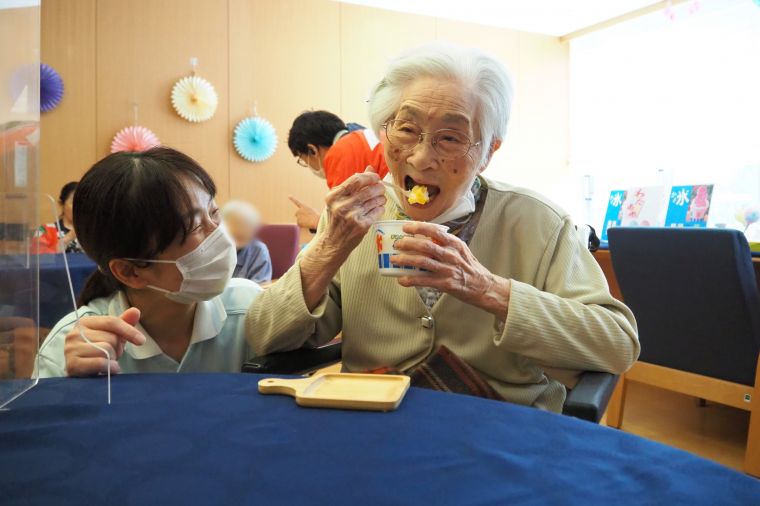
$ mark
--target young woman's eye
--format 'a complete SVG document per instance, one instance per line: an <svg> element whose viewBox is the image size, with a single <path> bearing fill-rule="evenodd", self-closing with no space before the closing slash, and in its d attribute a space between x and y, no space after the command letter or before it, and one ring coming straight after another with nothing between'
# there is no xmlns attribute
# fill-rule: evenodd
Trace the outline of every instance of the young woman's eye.
<svg viewBox="0 0 760 506"><path fill-rule="evenodd" d="M220 222L221 218L220 209L216 208L212 210L211 211L209 215L212 221L213 221L218 224Z"/></svg>

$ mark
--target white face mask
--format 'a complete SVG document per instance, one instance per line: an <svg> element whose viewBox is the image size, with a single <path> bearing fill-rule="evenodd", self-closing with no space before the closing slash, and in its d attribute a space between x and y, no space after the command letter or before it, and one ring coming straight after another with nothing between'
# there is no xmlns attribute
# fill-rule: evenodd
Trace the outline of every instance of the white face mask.
<svg viewBox="0 0 760 506"><path fill-rule="evenodd" d="M326 174L325 176L324 168L320 166L320 170L316 170L310 167L312 174L319 178L324 179L326 179Z"/></svg>
<svg viewBox="0 0 760 506"><path fill-rule="evenodd" d="M446 210L441 214L430 221L431 223L440 224L463 217L474 212L476 207L475 199L471 189L472 184L470 184L463 195L458 198L451 207ZM404 207L395 191L386 192L402 211ZM395 184L390 171L384 179Z"/></svg>
<svg viewBox="0 0 760 506"><path fill-rule="evenodd" d="M184 278L179 290L174 292L152 285L146 285L150 288L164 293L167 298L173 301L185 304L209 300L221 294L224 290L236 266L237 258L235 244L225 229L224 225L219 225L198 247L174 261L168 260L126 259L128 260L155 263L174 263Z"/></svg>
<svg viewBox="0 0 760 506"><path fill-rule="evenodd" d="M317 155L311 155L317 157L319 169L318 170L313 168L310 165L309 168L313 175L322 179L326 179L325 171L320 158L317 153Z"/></svg>

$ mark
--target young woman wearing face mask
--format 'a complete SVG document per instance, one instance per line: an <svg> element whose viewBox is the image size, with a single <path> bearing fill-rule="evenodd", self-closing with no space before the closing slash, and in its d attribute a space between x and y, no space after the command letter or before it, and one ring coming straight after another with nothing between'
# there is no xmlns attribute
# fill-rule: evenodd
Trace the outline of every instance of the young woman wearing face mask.
<svg viewBox="0 0 760 506"><path fill-rule="evenodd" d="M236 263L235 245L220 222L220 214L214 199L216 188L209 175L191 158L173 149L162 147L139 153L115 153L96 163L81 180L75 196L74 222L80 244L98 266L80 295L79 326L74 313L67 315L54 327L40 350L40 376L85 376L105 373L109 364L104 353L82 339L80 329L91 342L109 352L111 373L184 372L239 372L243 362L251 356L244 334L244 314L262 288L247 279L230 279Z"/></svg>

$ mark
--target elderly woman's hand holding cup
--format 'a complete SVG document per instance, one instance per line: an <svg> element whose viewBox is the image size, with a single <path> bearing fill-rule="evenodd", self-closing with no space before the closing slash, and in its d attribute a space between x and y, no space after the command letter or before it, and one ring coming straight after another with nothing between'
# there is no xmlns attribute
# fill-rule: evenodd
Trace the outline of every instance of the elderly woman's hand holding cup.
<svg viewBox="0 0 760 506"><path fill-rule="evenodd" d="M393 242L394 253L389 258L393 273L385 275L397 275L399 284L406 287L431 287L504 318L509 301L510 281L493 274L476 259L467 245L457 237L447 232L446 227L432 223L409 221L400 226L405 236ZM381 273L383 268L381 259Z"/></svg>
<svg viewBox="0 0 760 506"><path fill-rule="evenodd" d="M313 310L323 298L328 285L346 259L362 240L370 228L383 214L386 201L385 190L375 169L367 166L365 172L355 174L329 192L326 198L327 223L321 233L317 235L300 262L302 284L305 301L309 310Z"/></svg>

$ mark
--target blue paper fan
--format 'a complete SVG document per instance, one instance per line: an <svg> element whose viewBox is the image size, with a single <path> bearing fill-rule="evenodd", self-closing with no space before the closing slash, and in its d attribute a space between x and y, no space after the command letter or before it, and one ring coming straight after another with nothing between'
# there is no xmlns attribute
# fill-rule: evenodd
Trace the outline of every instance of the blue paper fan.
<svg viewBox="0 0 760 506"><path fill-rule="evenodd" d="M249 161L256 162L260 162L269 158L274 154L277 144L277 136L274 128L270 122L260 117L249 117L242 120L235 128L233 141L236 150L241 157Z"/></svg>
<svg viewBox="0 0 760 506"><path fill-rule="evenodd" d="M41 112L46 112L52 110L59 104L62 99L64 91L64 85L61 76L49 65L42 63L40 66L40 108Z"/></svg>

